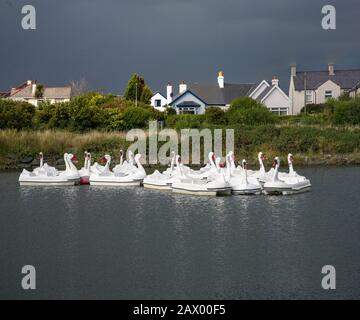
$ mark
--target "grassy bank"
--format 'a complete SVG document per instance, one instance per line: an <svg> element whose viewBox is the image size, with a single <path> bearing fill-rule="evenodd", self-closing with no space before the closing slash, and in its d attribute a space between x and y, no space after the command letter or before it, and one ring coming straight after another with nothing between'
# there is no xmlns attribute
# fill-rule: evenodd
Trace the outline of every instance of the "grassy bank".
<svg viewBox="0 0 360 320"><path fill-rule="evenodd" d="M235 130L235 153L238 161L245 157L251 165L256 167L257 152L263 151L270 159L275 156L281 156L285 161L287 153L294 153L297 165L347 165L360 164L360 129L355 127L340 128L331 127L271 125L247 126L239 125L231 127ZM53 165L63 165L62 159L64 151L76 154L79 159L79 167L82 164L84 150L92 151L93 159L97 160L107 152L114 157L114 162L118 161L120 148L126 150L131 143L126 141L124 132L103 132L93 131L86 133L78 133L56 130L34 131L0 130L0 169L11 169L30 168L38 164L37 154L41 151L45 154L45 160Z"/></svg>

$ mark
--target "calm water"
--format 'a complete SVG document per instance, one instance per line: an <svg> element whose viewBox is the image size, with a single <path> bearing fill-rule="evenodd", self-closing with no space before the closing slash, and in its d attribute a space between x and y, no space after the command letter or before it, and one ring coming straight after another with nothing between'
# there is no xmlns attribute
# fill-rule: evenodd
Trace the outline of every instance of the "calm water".
<svg viewBox="0 0 360 320"><path fill-rule="evenodd" d="M183 196L135 188L127 189L106 189L91 187L53 188L20 188L17 183L18 173L0 173L0 298L95 299L259 299L360 298L360 167L355 168L308 169L298 170L312 180L313 188L311 193L287 197L235 197L216 198ZM37 290L30 292L21 289L21 267L27 264L35 265L37 273ZM321 267L328 264L335 265L337 273L337 289L331 293L321 288Z"/></svg>

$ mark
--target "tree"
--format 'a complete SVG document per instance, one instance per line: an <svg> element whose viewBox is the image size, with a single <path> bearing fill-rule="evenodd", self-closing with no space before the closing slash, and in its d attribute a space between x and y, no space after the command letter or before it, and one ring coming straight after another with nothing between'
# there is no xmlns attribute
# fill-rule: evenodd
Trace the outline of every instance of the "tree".
<svg viewBox="0 0 360 320"><path fill-rule="evenodd" d="M78 81L70 81L70 84L73 97L74 96L78 96L89 91L89 87L88 83L85 78L83 78Z"/></svg>
<svg viewBox="0 0 360 320"><path fill-rule="evenodd" d="M264 105L260 103L255 100L248 97L243 97L236 99L232 102L230 107L226 113L227 119L230 124L236 124L236 123L249 125L270 124L276 121L274 114L270 111Z"/></svg>
<svg viewBox="0 0 360 320"><path fill-rule="evenodd" d="M150 100L153 95L153 93L150 88L146 85L145 85L141 94L140 100L142 100L140 101L146 104L150 104Z"/></svg>
<svg viewBox="0 0 360 320"><path fill-rule="evenodd" d="M226 124L226 120L225 113L221 108L217 107L208 107L207 109L206 107L205 115L206 121L211 124L219 125Z"/></svg>
<svg viewBox="0 0 360 320"><path fill-rule="evenodd" d="M124 93L124 98L131 101L139 101L148 104L152 95L152 93L151 89L147 86L143 77L137 74L133 74L133 75L129 81L126 89Z"/></svg>
<svg viewBox="0 0 360 320"><path fill-rule="evenodd" d="M45 89L43 85L42 84L38 84L36 87L35 94L35 98L39 99L42 98L43 98L44 91Z"/></svg>

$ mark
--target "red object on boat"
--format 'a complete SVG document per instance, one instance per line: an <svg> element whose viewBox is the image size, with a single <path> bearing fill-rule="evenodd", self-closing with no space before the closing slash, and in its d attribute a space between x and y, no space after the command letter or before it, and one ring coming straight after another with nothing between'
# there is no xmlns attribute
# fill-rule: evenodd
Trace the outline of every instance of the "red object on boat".
<svg viewBox="0 0 360 320"><path fill-rule="evenodd" d="M83 176L81 177L80 178L80 185L86 185L90 184L89 181L89 176Z"/></svg>

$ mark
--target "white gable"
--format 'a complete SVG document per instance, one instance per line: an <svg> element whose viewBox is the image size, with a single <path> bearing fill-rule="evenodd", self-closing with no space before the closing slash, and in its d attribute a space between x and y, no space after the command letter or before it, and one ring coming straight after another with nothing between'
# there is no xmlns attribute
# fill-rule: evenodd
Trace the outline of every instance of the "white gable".
<svg viewBox="0 0 360 320"><path fill-rule="evenodd" d="M267 107L271 109L278 108L290 108L290 100L288 96L277 86L273 86L271 90L262 98L261 102Z"/></svg>
<svg viewBox="0 0 360 320"><path fill-rule="evenodd" d="M264 80L250 93L249 97L251 97L253 99L257 99L263 91L270 87L269 83L265 80Z"/></svg>
<svg viewBox="0 0 360 320"><path fill-rule="evenodd" d="M167 105L167 100L161 93L157 92L151 97L150 101L150 105L154 107L156 109L160 111L165 111L165 110L164 106ZM159 101L160 105L158 103Z"/></svg>

